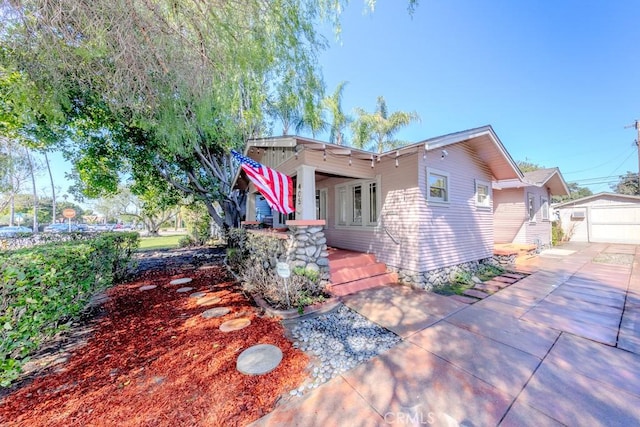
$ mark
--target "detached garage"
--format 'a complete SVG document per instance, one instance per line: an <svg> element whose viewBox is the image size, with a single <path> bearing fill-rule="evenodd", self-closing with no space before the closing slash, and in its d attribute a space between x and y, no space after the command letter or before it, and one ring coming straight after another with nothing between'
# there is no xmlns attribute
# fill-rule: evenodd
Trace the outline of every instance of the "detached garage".
<svg viewBox="0 0 640 427"><path fill-rule="evenodd" d="M554 206L556 214L560 221L563 230L569 241L582 242L594 242L640 244L640 196L633 196L610 193L600 193L591 196L562 203Z"/></svg>

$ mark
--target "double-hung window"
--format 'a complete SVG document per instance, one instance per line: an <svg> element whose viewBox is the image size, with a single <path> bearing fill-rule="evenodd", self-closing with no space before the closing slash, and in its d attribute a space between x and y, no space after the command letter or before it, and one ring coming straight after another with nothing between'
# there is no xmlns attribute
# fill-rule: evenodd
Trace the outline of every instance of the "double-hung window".
<svg viewBox="0 0 640 427"><path fill-rule="evenodd" d="M529 222L536 222L535 196L533 194L529 193L527 195L527 202L528 210Z"/></svg>
<svg viewBox="0 0 640 427"><path fill-rule="evenodd" d="M486 181L476 180L475 183L475 191L476 207L485 207L487 208L491 206L490 184Z"/></svg>
<svg viewBox="0 0 640 427"><path fill-rule="evenodd" d="M374 180L367 180L365 181L358 181L346 184L340 185L336 187L336 208L337 224L343 226L373 226L377 225L378 217L378 183Z"/></svg>
<svg viewBox="0 0 640 427"><path fill-rule="evenodd" d="M549 219L549 206L548 199L543 197L541 197L540 202L542 216L542 220L544 221L548 221Z"/></svg>
<svg viewBox="0 0 640 427"><path fill-rule="evenodd" d="M429 202L444 203L449 203L449 173L429 168L427 170L427 199Z"/></svg>

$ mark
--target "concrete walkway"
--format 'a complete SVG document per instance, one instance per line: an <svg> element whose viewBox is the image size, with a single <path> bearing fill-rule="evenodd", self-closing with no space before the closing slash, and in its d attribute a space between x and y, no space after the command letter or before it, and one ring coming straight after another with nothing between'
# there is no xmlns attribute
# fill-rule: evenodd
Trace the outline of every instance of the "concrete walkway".
<svg viewBox="0 0 640 427"><path fill-rule="evenodd" d="M636 425L640 424L640 247L625 245L573 245L544 253L518 268L530 271L531 275L485 299L469 306L445 297L401 287L391 287L367 290L344 299L348 306L403 337L401 343L385 353L332 380L303 398L290 400L254 424L261 426L291 425L308 426L430 425L457 426Z"/></svg>

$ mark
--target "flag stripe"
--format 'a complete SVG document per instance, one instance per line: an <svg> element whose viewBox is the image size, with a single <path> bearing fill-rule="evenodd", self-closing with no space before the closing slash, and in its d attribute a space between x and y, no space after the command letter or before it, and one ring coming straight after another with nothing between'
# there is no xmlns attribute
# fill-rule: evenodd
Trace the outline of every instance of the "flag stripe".
<svg viewBox="0 0 640 427"><path fill-rule="evenodd" d="M254 160L242 155L234 150L231 151L233 155L240 162L242 168L261 194L263 195L271 208L279 212L287 214L294 212L293 201L293 186L292 179L288 176L275 170L260 164Z"/></svg>

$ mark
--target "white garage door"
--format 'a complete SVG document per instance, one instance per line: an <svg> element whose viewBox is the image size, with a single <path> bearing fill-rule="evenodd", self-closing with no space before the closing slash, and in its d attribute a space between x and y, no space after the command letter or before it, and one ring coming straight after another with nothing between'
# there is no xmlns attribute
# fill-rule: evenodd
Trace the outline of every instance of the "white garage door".
<svg viewBox="0 0 640 427"><path fill-rule="evenodd" d="M608 205L604 206L591 206L589 210L589 241L594 242L625 243L634 244L640 244L640 206L632 205Z"/></svg>

